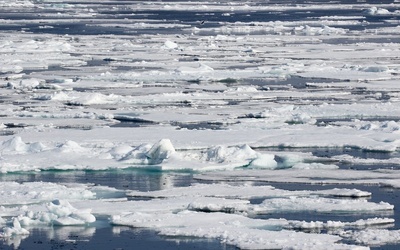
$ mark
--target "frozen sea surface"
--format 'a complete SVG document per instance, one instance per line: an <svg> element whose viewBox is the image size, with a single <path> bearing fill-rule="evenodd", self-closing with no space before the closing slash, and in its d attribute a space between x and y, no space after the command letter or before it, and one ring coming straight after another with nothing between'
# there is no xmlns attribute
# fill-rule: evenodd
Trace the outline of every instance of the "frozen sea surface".
<svg viewBox="0 0 400 250"><path fill-rule="evenodd" d="M105 244L110 248L128 248L133 245L151 249L236 249L398 249L400 242L399 205L400 175L400 60L400 2L389 0L374 3L353 0L323 1L109 1L0 0L0 248L59 249L93 249Z"/></svg>

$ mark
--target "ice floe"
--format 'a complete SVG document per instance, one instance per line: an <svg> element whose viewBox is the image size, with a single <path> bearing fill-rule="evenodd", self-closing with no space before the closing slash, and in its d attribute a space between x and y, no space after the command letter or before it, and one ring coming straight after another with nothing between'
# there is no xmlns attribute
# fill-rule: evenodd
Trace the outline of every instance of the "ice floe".
<svg viewBox="0 0 400 250"><path fill-rule="evenodd" d="M397 244L400 240L400 231L398 230L390 230L368 229L366 230L354 232L349 232L349 238L353 239L357 242L363 244L373 246L379 246L389 244Z"/></svg>
<svg viewBox="0 0 400 250"><path fill-rule="evenodd" d="M46 207L48 211L44 212L43 211L35 213L27 211L25 215L18 215L17 220L24 226L28 226L45 224L46 225L67 226L71 226L84 225L95 222L96 220L95 216L91 214L91 209L81 209L79 210L73 207L68 201L62 200L54 200L46 204Z"/></svg>
<svg viewBox="0 0 400 250"><path fill-rule="evenodd" d="M0 182L0 237L17 248L32 227L75 226L75 231L92 237L97 218L110 219L110 224L149 228L163 235L213 238L240 248L261 249L269 248L298 249L360 249L388 244L399 244L398 212L388 197L376 197L374 193L352 185L371 185L395 192L400 186L399 158L400 136L399 38L399 3L335 2L305 2L290 4L277 1L218 2L202 1L187 2L171 1L119 1L85 2L74 0L64 3L57 1L0 1L5 16L0 21L0 171L5 181L10 176L77 171L117 171L125 169L147 173L183 173L194 177L193 182L203 182L185 187L174 187L175 183L167 183L162 190L143 191L118 189L87 183L71 183L4 181ZM268 219L266 215L296 215L301 213L323 215L347 214L351 217L344 220L310 220ZM291 191L274 187L274 183L316 184L313 189ZM320 184L334 184L336 188L325 187ZM339 153L330 155L330 149Z"/></svg>
<svg viewBox="0 0 400 250"><path fill-rule="evenodd" d="M201 213L187 211L174 214L165 214L158 216L140 213L134 213L122 216L114 216L111 223L139 227L146 227L151 226L157 228L160 234L170 236L190 236L212 238L216 238L228 244L234 245L240 248L258 249L273 248L288 248L305 249L311 247L317 249L322 249L327 247L331 247L339 249L351 249L355 246L340 244L336 243L341 237L331 235L296 233L292 231L281 230L277 231L272 229L281 226L281 221L267 220L253 220L249 223L248 219L236 215L213 213L206 217ZM265 230L269 228L273 230Z"/></svg>

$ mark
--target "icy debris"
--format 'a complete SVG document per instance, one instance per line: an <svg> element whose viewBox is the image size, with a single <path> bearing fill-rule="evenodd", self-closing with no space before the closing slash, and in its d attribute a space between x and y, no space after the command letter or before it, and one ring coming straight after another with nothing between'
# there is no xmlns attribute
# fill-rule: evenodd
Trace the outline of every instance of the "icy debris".
<svg viewBox="0 0 400 250"><path fill-rule="evenodd" d="M275 160L275 155L271 154L263 154L261 155L260 155L253 160L252 160L248 166L248 168L263 169L274 169L278 168L278 164Z"/></svg>
<svg viewBox="0 0 400 250"><path fill-rule="evenodd" d="M195 75L199 76L199 74L204 73L210 73L214 71L215 70L211 67L203 63L196 63L195 65L191 66L182 66L176 69L175 72L176 74L189 75Z"/></svg>
<svg viewBox="0 0 400 250"><path fill-rule="evenodd" d="M305 221L288 221L288 225L284 226L284 228L289 229L323 229L346 228L362 228L370 226L380 226L394 224L395 220L391 218L378 218L374 217L376 218L362 219L352 222L330 221L325 222L317 221L313 221L309 222Z"/></svg>
<svg viewBox="0 0 400 250"><path fill-rule="evenodd" d="M361 130L380 131L386 132L387 133L391 133L395 132L400 131L400 124L399 122L391 121L385 121L383 122L364 122L356 125L356 127L360 129Z"/></svg>
<svg viewBox="0 0 400 250"><path fill-rule="evenodd" d="M122 145L121 145L114 147L108 152L111 156L113 158L117 160L120 160L126 158L128 154L134 150L134 148L128 145L124 144Z"/></svg>
<svg viewBox="0 0 400 250"><path fill-rule="evenodd" d="M202 150L176 150L170 139L163 139L153 144L143 144L135 147L127 144L114 145L113 143L106 147L98 147L96 143L88 143L84 145L71 140L61 143L52 142L45 145L39 142L27 143L23 142L21 137L16 136L0 143L0 151L7 161L0 161L0 167L3 172L28 171L50 169L84 169L103 170L109 168L125 168L129 167L146 168L152 168L163 170L213 171L239 168L260 169L283 169L288 168L310 170L337 169L338 166L331 164L306 162L303 156L290 153L280 153L276 155L271 153L257 152L246 144L238 146L215 146ZM396 131L398 123L389 123L382 128Z"/></svg>
<svg viewBox="0 0 400 250"><path fill-rule="evenodd" d="M23 67L16 65L9 64L7 65L0 65L0 73L4 74L7 73L19 73L23 71ZM8 86L8 87L13 88L15 84L11 83Z"/></svg>
<svg viewBox="0 0 400 250"><path fill-rule="evenodd" d="M121 97L113 94L107 95L102 94L98 93L85 93L87 94L82 94L75 97L71 97L71 101L70 99L67 104L79 106L86 105L84 106L90 105L105 104L109 104L118 103L121 99Z"/></svg>
<svg viewBox="0 0 400 250"><path fill-rule="evenodd" d="M363 244L371 246L376 246L392 244L398 244L400 241L400 230L375 229L365 229L367 230L353 231L349 231L345 232L343 236L347 237L355 241L356 243Z"/></svg>
<svg viewBox="0 0 400 250"><path fill-rule="evenodd" d="M176 49L178 48L178 44L169 40L168 40L164 42L164 46L163 47L167 49Z"/></svg>
<svg viewBox="0 0 400 250"><path fill-rule="evenodd" d="M89 151L78 144L77 142L73 141L66 141L66 142L62 144L58 147L55 150L61 153L84 153Z"/></svg>
<svg viewBox="0 0 400 250"><path fill-rule="evenodd" d="M216 146L200 152L196 152L176 151L174 147L169 139L163 139L152 145L142 145L134 149L130 152L125 153L125 157L121 158L124 162L131 163L133 166L145 168L146 166L150 167L156 165L165 170L172 170L189 169L197 171L220 170L228 168L230 169L235 168L248 166L251 168L275 168L277 165L274 159L274 155L264 154L257 153L247 145L227 147L228 146Z"/></svg>
<svg viewBox="0 0 400 250"><path fill-rule="evenodd" d="M172 155L176 153L175 149L170 140L166 139L163 139L153 145L151 149L146 153L146 157L148 158L149 162L149 164L159 164L171 157L171 155Z"/></svg>
<svg viewBox="0 0 400 250"><path fill-rule="evenodd" d="M18 216L18 221L24 226L45 224L65 226L79 225L83 225L95 222L96 220L95 216L91 214L91 209L77 209L72 206L68 201L64 200L54 200L46 204L48 212L41 212L33 213L32 211L28 211L23 215Z"/></svg>
<svg viewBox="0 0 400 250"><path fill-rule="evenodd" d="M286 121L291 124L315 124L317 120L309 115L310 114L300 113L294 113L293 115L292 113L292 118L290 120Z"/></svg>
<svg viewBox="0 0 400 250"><path fill-rule="evenodd" d="M13 237L11 236L20 235L26 235L30 234L29 231L21 227L21 225L17 218L14 218L12 224L14 224L10 227L4 227L0 233L0 238Z"/></svg>
<svg viewBox="0 0 400 250"><path fill-rule="evenodd" d="M46 150L46 146L43 144L39 142L28 144L22 141L22 139L20 136L16 136L8 140L4 141L0 144L0 153L7 154L18 154L35 153L40 152L44 150Z"/></svg>
<svg viewBox="0 0 400 250"><path fill-rule="evenodd" d="M5 0L1 0L0 2L0 6L3 7L12 7L16 8L25 7L33 7L35 6L33 2L29 0L19 0L13 1Z"/></svg>
<svg viewBox="0 0 400 250"><path fill-rule="evenodd" d="M3 153L13 153L11 152L20 153L25 153L28 151L29 147L28 145L23 142L21 137L17 136L5 141L3 141L0 145L0 151Z"/></svg>
<svg viewBox="0 0 400 250"><path fill-rule="evenodd" d="M52 100L57 101L67 101L71 100L72 97L67 94L66 92L62 91L57 91L57 92L49 94L36 94L33 98L37 100L48 101Z"/></svg>
<svg viewBox="0 0 400 250"><path fill-rule="evenodd" d="M50 201L56 198L62 199L77 200L94 199L95 195L88 187L79 185L67 187L66 185L57 184L53 183L41 182L27 182L23 183L11 182L0 182L0 205L23 204L29 204L41 202Z"/></svg>
<svg viewBox="0 0 400 250"><path fill-rule="evenodd" d="M331 164L313 163L297 163L292 166L293 169L338 169L340 168L336 165Z"/></svg>
<svg viewBox="0 0 400 250"><path fill-rule="evenodd" d="M365 197L369 197L373 194L369 192L356 189L349 189L335 188L333 189L323 190L319 191L321 194L328 195L336 197L349 197L356 198Z"/></svg>
<svg viewBox="0 0 400 250"><path fill-rule="evenodd" d="M252 213L261 214L274 212L281 211L289 212L302 211L313 211L325 213L328 212L334 212L338 213L343 212L364 212L369 213L379 211L390 211L394 209L394 206L388 203L384 202L377 203L369 202L363 199L349 200L336 199L319 197L318 198L312 197L290 197L288 198L284 198L268 199L264 200L261 204L253 205L250 210Z"/></svg>
<svg viewBox="0 0 400 250"><path fill-rule="evenodd" d="M242 145L244 146L229 147L223 146L219 146L213 147L207 150L202 158L207 161L210 161L220 163L227 161L229 161L242 160L255 158L258 154L247 145Z"/></svg>
<svg viewBox="0 0 400 250"><path fill-rule="evenodd" d="M275 158L280 168L290 168L297 164L302 163L304 159L303 158L302 156L288 153L290 154L277 155Z"/></svg>
<svg viewBox="0 0 400 250"><path fill-rule="evenodd" d="M381 186L386 187L396 188L400 189L400 179L396 179L392 180L382 180L380 183Z"/></svg>
<svg viewBox="0 0 400 250"><path fill-rule="evenodd" d="M361 71L368 72L385 72L389 71L389 67L385 65L375 65L373 66L368 66L360 68Z"/></svg>
<svg viewBox="0 0 400 250"><path fill-rule="evenodd" d="M68 201L59 200L55 200L47 204L48 211L58 217L52 223L55 225L81 225L94 222L96 219L91 213L90 209L83 210L79 210L72 207Z"/></svg>
<svg viewBox="0 0 400 250"><path fill-rule="evenodd" d="M71 141L67 141L52 149L39 142L29 143L25 143L20 136L16 136L8 140L4 141L0 144L0 152L4 154L20 154L39 153L48 150L48 151L53 150L64 153L71 152L80 152L82 153L86 151L86 149L80 146L77 142Z"/></svg>
<svg viewBox="0 0 400 250"><path fill-rule="evenodd" d="M296 27L294 30L295 33L301 35L313 36L320 35L332 35L345 34L349 31L347 29L339 28L335 28L324 25L321 27L311 27L307 25L304 26Z"/></svg>
<svg viewBox="0 0 400 250"><path fill-rule="evenodd" d="M28 79L23 79L18 82L19 83L10 82L9 81L7 87L15 89L22 89L31 90L43 84L45 81L41 79L37 79L32 78Z"/></svg>
<svg viewBox="0 0 400 250"><path fill-rule="evenodd" d="M364 14L371 15L388 15L392 13L386 9L382 8L380 8L373 6L375 7L372 7L363 11Z"/></svg>
<svg viewBox="0 0 400 250"><path fill-rule="evenodd" d="M84 92L62 91L58 91L53 93L39 94L34 94L33 99L45 101L55 101L64 102L70 105L77 106L85 106L105 104L116 104L122 102L128 101L130 98L122 98L121 96L112 94L106 95L99 93Z"/></svg>

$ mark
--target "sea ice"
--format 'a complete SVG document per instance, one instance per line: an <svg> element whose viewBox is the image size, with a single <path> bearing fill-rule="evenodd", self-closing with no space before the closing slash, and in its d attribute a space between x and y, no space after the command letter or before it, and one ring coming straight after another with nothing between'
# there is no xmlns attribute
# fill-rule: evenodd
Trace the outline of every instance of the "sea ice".
<svg viewBox="0 0 400 250"><path fill-rule="evenodd" d="M324 234L308 234L278 229L287 222L280 220L256 220L232 214L218 213L205 214L197 212L185 211L176 214L162 214L158 215L142 213L133 213L125 215L112 217L111 222L120 225L127 225L137 227L150 227L155 228L160 234L170 236L190 236L212 238L216 238L225 243L234 245L241 248L252 249L279 248L287 248L306 249L311 247L315 249L324 249L328 248L343 249L354 249L354 246L335 243L341 239L337 236Z"/></svg>
<svg viewBox="0 0 400 250"><path fill-rule="evenodd" d="M21 227L21 225L19 221L15 218L13 220L13 225L10 227L4 227L0 233L0 238L4 238L9 237L16 235L28 235L29 233L29 231Z"/></svg>
<svg viewBox="0 0 400 250"><path fill-rule="evenodd" d="M350 249L365 248L361 245L399 244L398 230L389 230L395 218L369 218L352 221L298 221L249 218L264 213L338 213L370 215L374 214L396 215L396 211L384 196L379 204L364 198L375 197L373 193L351 188L288 191L261 183L356 184L399 188L400 109L398 25L398 2L374 4L364 2L288 4L276 1L183 2L171 1L106 1L93 3L71 0L66 4L59 1L0 0L0 5L7 14L0 22L0 54L0 170L2 174L56 170L100 170L138 168L150 170L194 172L195 181L208 180L214 182L177 188L172 184L164 190L146 192L120 190L91 184L34 182L0 182L0 223L3 227L0 236L16 246L29 232L23 227L50 225L91 225L98 215L110 217L113 224L152 228L163 235L216 238L241 248ZM362 158L346 154L346 149L364 152L383 152L394 155L388 159ZM316 157L310 152L320 150L344 150L338 155ZM343 164L379 165L378 169L343 169ZM306 229L319 230L319 234L299 232ZM370 229L381 224L389 229ZM337 243L343 239L356 245ZM26 22L25 15L36 14ZM131 200L132 196L150 200ZM88 238L95 233L88 228Z"/></svg>
<svg viewBox="0 0 400 250"><path fill-rule="evenodd" d="M62 200L54 200L46 204L47 212L41 212L33 213L28 211L25 215L21 215L17 217L18 221L25 226L41 224L47 224L64 226L79 225L84 225L95 222L96 220L95 216L91 214L91 209L81 209L79 210L73 207L68 201Z"/></svg>
<svg viewBox="0 0 400 250"><path fill-rule="evenodd" d="M169 198L174 197L200 197L198 196L242 199L265 198L272 199L270 198L290 197L297 196L304 197L317 195L318 196L350 197L367 197L371 196L371 193L355 189L341 189L337 188L324 190L310 191L305 190L293 191L278 189L272 186L267 185L265 186L255 186L250 183L246 185L213 184L198 184L187 187L180 187L156 191L147 192L131 191L127 193L128 196L137 197Z"/></svg>
<svg viewBox="0 0 400 250"><path fill-rule="evenodd" d="M89 190L87 186L78 184L69 186L60 184L44 182L27 182L23 183L11 182L1 182L0 185L2 191L0 193L0 205L15 205L34 204L34 203L50 201L57 198L60 199L79 200L93 199L97 196L95 193Z"/></svg>
<svg viewBox="0 0 400 250"><path fill-rule="evenodd" d="M358 243L360 243L365 245L376 246L380 246L390 244L398 244L400 241L400 230L396 230L376 229L367 229L365 230L351 232L353 231L346 232L344 235L354 240Z"/></svg>

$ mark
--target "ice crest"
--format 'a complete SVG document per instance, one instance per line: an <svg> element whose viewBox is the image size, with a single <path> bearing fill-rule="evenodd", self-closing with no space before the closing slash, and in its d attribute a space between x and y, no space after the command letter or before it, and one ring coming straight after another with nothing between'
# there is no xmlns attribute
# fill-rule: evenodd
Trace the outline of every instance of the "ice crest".
<svg viewBox="0 0 400 250"><path fill-rule="evenodd" d="M381 8L379 8L374 6L372 7L371 7L363 11L364 14L371 15L385 15L392 14L387 9Z"/></svg>
<svg viewBox="0 0 400 250"><path fill-rule="evenodd" d="M0 238L13 237L11 236L20 235L26 235L30 234L29 231L21 227L21 225L17 218L13 218L12 225L11 227L4 227L0 233Z"/></svg>
<svg viewBox="0 0 400 250"><path fill-rule="evenodd" d="M171 157L176 152L174 147L169 139L163 139L158 142L154 144L152 148L146 153L147 159L148 157L149 164L159 164L163 162L165 160Z"/></svg>
<svg viewBox="0 0 400 250"><path fill-rule="evenodd" d="M163 47L167 49L176 49L178 48L178 44L169 40L168 40L164 42L164 46Z"/></svg>
<svg viewBox="0 0 400 250"><path fill-rule="evenodd" d="M91 214L91 209L77 209L72 206L68 201L64 200L54 200L45 205L48 211L48 212L43 211L37 212L28 211L23 215L18 216L17 221L25 226L34 225L56 225L63 226L82 225L86 225L96 221L95 215Z"/></svg>
<svg viewBox="0 0 400 250"><path fill-rule="evenodd" d="M4 153L13 153L11 152L18 153L26 153L28 150L29 146L24 142L23 142L21 137L20 136L16 136L8 140L4 141L0 144L0 151Z"/></svg>

